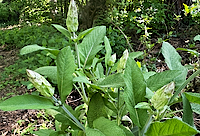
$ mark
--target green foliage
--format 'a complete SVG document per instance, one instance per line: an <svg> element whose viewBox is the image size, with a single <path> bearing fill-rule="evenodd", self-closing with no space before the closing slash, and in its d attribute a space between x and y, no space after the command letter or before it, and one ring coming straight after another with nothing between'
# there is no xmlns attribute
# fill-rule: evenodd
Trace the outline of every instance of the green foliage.
<svg viewBox="0 0 200 136"><path fill-rule="evenodd" d="M190 126L178 119L173 118L175 119L171 119L164 121L166 122L156 122L152 124L146 134L147 136L158 135L158 136L161 135L176 136L174 135L185 136L189 136L189 135L191 136L197 133L197 132L194 128Z"/></svg>
<svg viewBox="0 0 200 136"><path fill-rule="evenodd" d="M103 133L105 135L102 135L102 136L106 135L105 136L113 135L120 136L126 136L125 132L114 122L111 121L103 117L101 117L97 119L93 122L93 125L95 129L96 130L97 130Z"/></svg>
<svg viewBox="0 0 200 136"><path fill-rule="evenodd" d="M69 46L64 48L59 52L59 53L56 60L57 62L57 77L58 87L59 93L61 97L61 101L64 102L66 98L70 93L73 87L73 79L72 75L75 71L75 67L74 58L71 52L71 50Z"/></svg>
<svg viewBox="0 0 200 136"><path fill-rule="evenodd" d="M13 7L7 3L0 3L0 26L4 26L9 25L18 24L19 20L19 14L14 7Z"/></svg>
<svg viewBox="0 0 200 136"><path fill-rule="evenodd" d="M142 52L130 53L126 49L118 62L112 61L112 66L108 62L112 52L109 41L106 37L106 26L99 26L89 30L86 30L78 36L66 29L58 25L54 25L59 31L69 38L75 50L69 46L53 49L36 45L23 47L20 53L24 54L38 51L39 50L45 51L54 56L52 59L56 62L54 67L47 66L37 69L37 70L55 81L55 86L57 85L59 95L56 99L50 90L46 89L50 87L48 81L44 79L41 75L27 73L31 80L42 96L31 95L15 96L0 103L0 109L5 110L28 109L26 108L41 109L44 105L44 109L51 108L48 112L54 116L57 123L55 132L47 130L47 134L51 136L64 135L68 134L71 135L90 136L94 135L103 136L117 135L121 136L148 135L146 136L157 135L167 135L171 136L178 135L183 135L191 136L199 132L193 126L191 119L192 110L189 104L191 102L199 104L199 94L189 93L184 93L183 97L184 111L184 115L183 120L174 118L166 118L174 112L169 108L172 104L176 103L176 99L187 84L199 74L200 70L197 71L186 80L187 70L181 63L181 57L169 43L163 42L162 49L162 53L170 70L159 74L142 70L140 63L135 61L135 57L140 56ZM77 107L75 111L65 104L66 97L69 95L72 89L78 91L82 98L83 104ZM105 46L106 48L105 57L98 55L98 52ZM131 124L126 126L123 122L124 118ZM41 70L54 71L51 73L41 71ZM72 28L78 24L72 23ZM184 117L190 115L190 120ZM53 77L57 71L56 78ZM18 106L13 106L17 102ZM72 35L71 38L67 36ZM52 97L50 99L45 97ZM22 100L18 99L25 98Z"/></svg>
<svg viewBox="0 0 200 136"><path fill-rule="evenodd" d="M106 117L106 111L104 102L101 96L101 94L97 93L95 93L91 98L90 102L88 106L88 113L87 111L88 119L88 126L91 128L93 128L93 121L99 118L100 117ZM98 106L97 104L98 102Z"/></svg>
<svg viewBox="0 0 200 136"><path fill-rule="evenodd" d="M0 31L0 39L2 39L0 45L6 45L5 49L8 50L12 49L21 48L25 45L30 44L37 44L39 45L35 45L24 48L24 49L20 52L25 56L18 55L19 59L14 62L16 63L5 68L0 77L1 83L1 84L0 88L4 88L5 86L9 84L11 85L20 86L20 83L25 76L26 78L26 69L36 69L39 67L44 66L55 65L54 59L56 54L58 53L57 49L64 47L69 44L65 37L55 30L52 26L43 25L41 26L26 26L21 28L17 28L10 30L8 30ZM51 52L53 54L50 54L45 50L40 53L38 52L35 54L24 55L25 54L29 53L29 50L33 49L38 50L45 49L48 47L51 47L47 49L47 50ZM4 80L9 77L9 80L6 81ZM49 49L53 47L56 49ZM40 45L42 46L37 46Z"/></svg>
<svg viewBox="0 0 200 136"><path fill-rule="evenodd" d="M144 98L146 91L146 85L141 71L134 60L132 58L128 58L124 75L124 81L125 79L126 86L124 94L124 99L126 103L128 111L130 112L130 117L134 124L136 124L138 127L143 128L146 122L146 120L148 117L147 111L146 110L138 109L134 108L137 103L144 101L146 101L145 96Z"/></svg>
<svg viewBox="0 0 200 136"><path fill-rule="evenodd" d="M0 31L0 39L2 39L0 44L3 45L10 45L6 48L13 48L18 47L16 48L21 48L26 45L36 44L44 46L60 48L64 46L68 43L64 37L64 36L59 33L52 27L45 25L43 25L39 27L35 25L31 26L25 26L21 28L17 28L10 30Z"/></svg>
<svg viewBox="0 0 200 136"><path fill-rule="evenodd" d="M181 63L181 58L180 56L173 47L174 46L172 46L168 43L167 42L163 42L162 51L163 56L165 57L165 61L170 70L180 70L183 72L175 79L176 83L176 86L180 86L186 79L187 74L187 70Z"/></svg>
<svg viewBox="0 0 200 136"><path fill-rule="evenodd" d="M52 103L50 99L39 96L33 95L22 95L20 96L16 96L9 99L7 101L1 102L0 106L0 110L1 109L5 111L17 110L22 109L43 109L56 108ZM8 105L10 106L7 106Z"/></svg>
<svg viewBox="0 0 200 136"><path fill-rule="evenodd" d="M185 4L183 4L184 8L184 12L186 13L184 13L186 17L189 13L191 15L192 19L193 20L197 23L199 24L200 22L200 18L199 20L200 15L199 11L200 7L200 1L198 0L193 1L193 4L190 6L189 6Z"/></svg>

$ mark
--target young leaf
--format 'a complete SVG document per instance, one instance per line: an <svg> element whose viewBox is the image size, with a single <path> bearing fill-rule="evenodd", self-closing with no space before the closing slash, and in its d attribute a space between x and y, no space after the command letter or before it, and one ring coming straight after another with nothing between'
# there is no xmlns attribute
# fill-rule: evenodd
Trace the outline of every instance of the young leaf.
<svg viewBox="0 0 200 136"><path fill-rule="evenodd" d="M57 67L55 66L45 66L43 67L38 68L35 70L34 71L38 73L46 76L50 79L52 80L50 81L56 84L57 84Z"/></svg>
<svg viewBox="0 0 200 136"><path fill-rule="evenodd" d="M152 76L150 76L147 80L147 86L150 90L155 91L159 90L158 89L172 81L181 73L181 71L175 70L169 70L159 73L157 73Z"/></svg>
<svg viewBox="0 0 200 136"><path fill-rule="evenodd" d="M98 86L103 87L112 87L116 88L125 86L124 77L123 79L123 74L119 73L115 74L108 76L102 81L97 84Z"/></svg>
<svg viewBox="0 0 200 136"><path fill-rule="evenodd" d="M200 93L184 92L186 93L184 93L186 97L189 101L190 102L200 104Z"/></svg>
<svg viewBox="0 0 200 136"><path fill-rule="evenodd" d="M15 96L8 99L0 103L0 109L4 111L12 111L22 109L44 109L57 108L50 99L47 98L34 95L21 95L19 96Z"/></svg>
<svg viewBox="0 0 200 136"><path fill-rule="evenodd" d="M94 72L97 78L99 79L104 77L104 69L101 63L98 63L96 69L96 71Z"/></svg>
<svg viewBox="0 0 200 136"><path fill-rule="evenodd" d="M61 26L56 24L52 24L55 28L68 38L71 39L71 34L68 30Z"/></svg>
<svg viewBox="0 0 200 136"><path fill-rule="evenodd" d="M103 39L106 34L106 27L104 26L97 26L99 27L95 27L94 30L84 37L83 41L78 46L80 58L82 63L84 67L87 65L89 65L89 67L92 63L92 61L97 53L101 50L103 46L101 44L103 41Z"/></svg>
<svg viewBox="0 0 200 136"><path fill-rule="evenodd" d="M111 56L112 50L108 39L105 35L104 40L106 53L105 56L105 66L107 67L108 66L108 62Z"/></svg>
<svg viewBox="0 0 200 136"><path fill-rule="evenodd" d="M104 102L101 95L99 93L95 93L92 97L89 104L88 109L87 118L88 122L88 126L92 128L93 126L93 121L98 118L104 116L102 117L106 117L106 112Z"/></svg>
<svg viewBox="0 0 200 136"><path fill-rule="evenodd" d="M104 134L106 136L126 136L125 132L114 122L107 119L103 117L99 117L101 118L96 119L93 123L94 128L98 130Z"/></svg>
<svg viewBox="0 0 200 136"><path fill-rule="evenodd" d="M180 120L176 119L169 119L164 122L156 122L152 123L145 134L147 135L145 136L190 136L194 135L198 133L198 131L192 127Z"/></svg>
<svg viewBox="0 0 200 136"><path fill-rule="evenodd" d="M132 119L133 123L142 128L145 124L148 117L148 115L147 111L142 109L138 109L134 108L139 102L143 102L147 100L145 99L146 89L146 84L145 82L142 74L141 71L134 60L134 59L129 57L127 61L125 70L124 75L124 79L126 86L124 93L124 99L128 110L130 114L130 118Z"/></svg>
<svg viewBox="0 0 200 136"><path fill-rule="evenodd" d="M75 41L76 42L83 38L83 37L87 35L92 31L93 31L94 28L89 28L91 29L88 29L84 31L79 34Z"/></svg>
<svg viewBox="0 0 200 136"><path fill-rule="evenodd" d="M74 59L73 55L72 55L70 47L69 46L64 48L59 52L59 53L57 57L57 76L58 88L62 103L63 102L64 102L66 98L66 97L71 91L73 87L73 78L72 74L73 74L75 70L75 66Z"/></svg>
<svg viewBox="0 0 200 136"><path fill-rule="evenodd" d="M177 88L178 87L182 85L182 84L186 79L187 74L187 70L181 63L181 58L179 54L177 53L175 48L168 43L167 42L163 42L162 49L162 53L165 59L165 61L170 70L179 70L183 72L177 76L175 79L175 83Z"/></svg>
<svg viewBox="0 0 200 136"><path fill-rule="evenodd" d="M186 123L193 127L194 127L193 112L191 108L191 106L187 98L186 98L184 93L180 94L182 95L183 105L183 116L182 120Z"/></svg>

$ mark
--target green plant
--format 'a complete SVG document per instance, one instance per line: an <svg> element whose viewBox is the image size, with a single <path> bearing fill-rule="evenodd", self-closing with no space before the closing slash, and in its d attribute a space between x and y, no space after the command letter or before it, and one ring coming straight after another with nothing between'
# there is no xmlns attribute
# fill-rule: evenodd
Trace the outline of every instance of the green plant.
<svg viewBox="0 0 200 136"><path fill-rule="evenodd" d="M189 13L190 14L193 20L198 24L200 23L200 18L199 20L200 15L199 10L200 12L200 1L199 0L195 0L193 4L190 6L187 5L183 3L184 8L184 12L185 12L184 14L186 17Z"/></svg>
<svg viewBox="0 0 200 136"><path fill-rule="evenodd" d="M162 53L170 70L159 73L143 71L138 67L139 63L136 63L134 59L143 54L140 52L134 52L130 53L126 49L118 62L116 62L116 56L111 54L112 52L108 38L106 36L106 26L98 26L84 31L77 36L75 33L78 26L77 11L74 1L72 0L70 4L71 12L70 10L67 20L67 29L59 25L52 25L59 31L74 42L75 50L71 50L70 46L65 47L60 50L33 45L25 46L21 51L22 55L41 50L45 50L52 54L56 57L56 66L48 66L39 68L34 71L27 70L28 77L40 94L16 96L0 103L0 109L5 111L21 109L47 109L48 113L52 114L55 118L56 131L50 130L40 130L34 133L41 136L46 135L54 136L70 134L80 136L110 136L114 135L125 136L129 135L132 136L136 135L140 136L165 135L193 135L199 132L194 127L192 112L190 102L194 103L193 108L199 106L200 95L197 93L191 93L182 91L189 82L200 73L200 69L186 80L187 70L181 63L181 58L174 48L168 42L163 42ZM73 89L77 90L81 96L84 103L73 110L65 103L66 98ZM183 100L183 119L172 118L175 111L170 110L170 106ZM55 89L41 74L46 76L57 85L60 100L54 97ZM103 48L102 43L104 43L106 52L105 57L97 59L96 54ZM127 120L130 125L126 125ZM104 67L102 64L104 59Z"/></svg>
<svg viewBox="0 0 200 136"><path fill-rule="evenodd" d="M16 8L14 8L7 3L1 3L0 1L0 26L5 26L9 25L18 24L19 20L19 13L14 9Z"/></svg>

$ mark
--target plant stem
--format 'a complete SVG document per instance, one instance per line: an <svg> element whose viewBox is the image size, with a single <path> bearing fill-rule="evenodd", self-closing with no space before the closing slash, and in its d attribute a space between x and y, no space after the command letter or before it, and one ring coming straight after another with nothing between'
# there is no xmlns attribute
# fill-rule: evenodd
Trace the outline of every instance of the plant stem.
<svg viewBox="0 0 200 136"><path fill-rule="evenodd" d="M85 128L74 116L62 103L62 102L57 100L53 95L52 98L54 102L55 103L59 105L69 116L70 117L69 120L71 120L74 124L80 128L85 132Z"/></svg>
<svg viewBox="0 0 200 136"><path fill-rule="evenodd" d="M109 67L107 73L106 77L107 76L108 76L110 72L111 68L112 67Z"/></svg>
<svg viewBox="0 0 200 136"><path fill-rule="evenodd" d="M117 123L119 127L121 119L119 113L120 115L120 90L118 88L118 96L117 101L118 99L117 104L117 111L118 109L117 118Z"/></svg>
<svg viewBox="0 0 200 136"><path fill-rule="evenodd" d="M83 99L88 106L89 104L88 100L85 90L84 85L85 84L81 83L80 84L82 91L83 95Z"/></svg>
<svg viewBox="0 0 200 136"><path fill-rule="evenodd" d="M153 119L152 120L152 116L151 114L147 120L145 125L141 131L142 136L145 136L145 134L147 131Z"/></svg>
<svg viewBox="0 0 200 136"><path fill-rule="evenodd" d="M75 48L77 56L78 66L78 68L82 67L80 65L80 59L79 55L78 46L76 42L75 44Z"/></svg>
<svg viewBox="0 0 200 136"><path fill-rule="evenodd" d="M88 101L87 94L86 96L84 85L83 83L78 84L81 86L82 91L83 95L79 94L84 97L83 98L83 100L87 103L85 104L89 104ZM80 61L79 52L77 42L75 42L75 48L77 57L78 67L79 68L81 68ZM74 31L73 34L73 38L76 38L76 35Z"/></svg>

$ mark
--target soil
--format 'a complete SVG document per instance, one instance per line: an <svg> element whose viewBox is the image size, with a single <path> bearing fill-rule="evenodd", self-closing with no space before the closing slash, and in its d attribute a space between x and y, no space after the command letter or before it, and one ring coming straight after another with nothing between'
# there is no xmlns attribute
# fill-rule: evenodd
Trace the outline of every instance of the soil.
<svg viewBox="0 0 200 136"><path fill-rule="evenodd" d="M53 124L52 124L47 120L53 120L52 116L48 116L43 112L45 111L31 110L18 110L16 111L7 111L9 112L0 111L0 135L5 136L18 136L23 135L26 131L30 131L29 132L38 130L38 128L42 127L46 127L54 129ZM0 55L1 59L0 64L0 72L1 72L7 67L10 65L14 64L17 59L18 59L17 55L20 51L17 49L13 49L8 51L3 49L5 49L5 45L0 47ZM35 89L29 90L25 86L15 87L15 90L13 90L14 86L9 85L5 88L0 90L0 99L8 98L11 97L15 95L19 95L27 93L31 93ZM77 92L72 92L70 96L68 98L66 103L67 103L73 108L80 104L81 99ZM182 46L183 48L186 47L186 41L189 39L174 38L172 38L168 41L176 48ZM163 57L161 55L157 58L161 60L162 61L156 61L156 71L159 72L163 71L169 68L167 66L163 61ZM193 63L197 61L194 57L191 61L187 61L191 54L184 52L178 52L180 53L183 59L183 64ZM153 55L158 53L160 51L161 45L162 44L156 44L148 57L152 57ZM194 114L194 117L195 125L199 131L200 129L200 115L196 114ZM192 85L191 90L192 91L199 91L199 83L197 79ZM196 42L196 47L194 48L198 48L198 53L200 50L200 44ZM182 112L176 115L182 117ZM192 74L191 70L188 75ZM150 61L147 57L146 61ZM11 92L11 95L6 95ZM141 49L137 49L139 50L143 50L142 47ZM31 134L27 134L29 135L31 136Z"/></svg>

